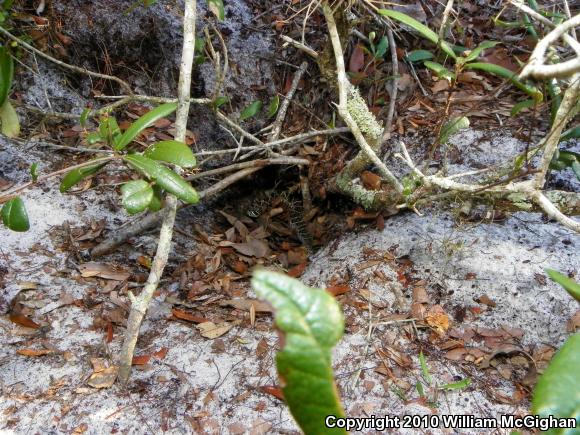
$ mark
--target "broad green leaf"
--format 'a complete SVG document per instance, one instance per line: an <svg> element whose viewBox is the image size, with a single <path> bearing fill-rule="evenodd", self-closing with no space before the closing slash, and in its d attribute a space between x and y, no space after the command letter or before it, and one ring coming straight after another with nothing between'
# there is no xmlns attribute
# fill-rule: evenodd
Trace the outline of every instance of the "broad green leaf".
<svg viewBox="0 0 580 435"><path fill-rule="evenodd" d="M14 62L8 51L7 46L2 46L0 49L0 106L2 106L6 101L9 95L13 80L14 70Z"/></svg>
<svg viewBox="0 0 580 435"><path fill-rule="evenodd" d="M104 167L108 162L103 163L98 163L80 168L74 169L68 172L63 178L60 185L60 192L63 193L67 191L75 185L87 177L94 174Z"/></svg>
<svg viewBox="0 0 580 435"><path fill-rule="evenodd" d="M28 231L30 227L30 224L24 203L20 197L16 197L6 202L3 206L1 212L4 225L13 231L22 232Z"/></svg>
<svg viewBox="0 0 580 435"><path fill-rule="evenodd" d="M580 303L580 284L576 282L572 279L565 275L557 271L550 269L544 269L550 278L552 280L560 285L575 299Z"/></svg>
<svg viewBox="0 0 580 435"><path fill-rule="evenodd" d="M562 134L560 138L560 142L569 140L575 138L580 138L580 125L574 127L569 129L563 133Z"/></svg>
<svg viewBox="0 0 580 435"><path fill-rule="evenodd" d="M439 389L446 390L453 390L462 389L468 387L471 383L471 382L470 378L466 378L462 380L457 382L445 384L438 387Z"/></svg>
<svg viewBox="0 0 580 435"><path fill-rule="evenodd" d="M189 147L185 143L172 140L161 141L151 146L144 152L144 156L151 159L171 163L183 168L193 168L196 164L196 160L195 156Z"/></svg>
<svg viewBox="0 0 580 435"><path fill-rule="evenodd" d="M107 124L106 122L107 136L108 141L116 150L116 148L121 136L121 131L119 126L115 117L109 116Z"/></svg>
<svg viewBox="0 0 580 435"><path fill-rule="evenodd" d="M374 56L376 59L380 59L384 57L388 48L388 41L387 37L383 36L379 41L375 48Z"/></svg>
<svg viewBox="0 0 580 435"><path fill-rule="evenodd" d="M341 338L344 330L344 318L338 304L332 296L324 290L309 288L297 280L282 274L261 269L254 272L252 282L253 289L259 297L268 301L276 311L275 323L284 335L284 346L276 356L277 369L283 385L283 394L293 416L305 434L315 434L346 433L344 429L326 428L324 424L326 416L344 417L344 413L333 378L332 365L332 349Z"/></svg>
<svg viewBox="0 0 580 435"><path fill-rule="evenodd" d="M118 151L123 149L142 131L150 126L158 120L167 116L174 112L177 107L177 103L167 103L159 106L146 113L135 121L122 135L115 146L115 150Z"/></svg>
<svg viewBox="0 0 580 435"><path fill-rule="evenodd" d="M154 195L152 187L146 180L136 180L125 183L121 188L122 200L122 204L129 214L135 214L147 209L152 200Z"/></svg>
<svg viewBox="0 0 580 435"><path fill-rule="evenodd" d="M438 35L426 26L413 18L403 13L393 10L379 9L378 13L382 15L398 21L412 28L421 34L423 37L436 44L440 41ZM441 41L441 49L452 58L456 59L457 57L450 45L444 41Z"/></svg>
<svg viewBox="0 0 580 435"><path fill-rule="evenodd" d="M442 144L446 143L449 139L449 138L462 129L468 128L470 124L469 119L463 116L461 117L456 117L451 119L444 124L439 135L438 142Z"/></svg>
<svg viewBox="0 0 580 435"><path fill-rule="evenodd" d="M427 60L434 58L434 54L432 52L425 50L414 50L410 52L409 52L406 58L409 62L417 62Z"/></svg>
<svg viewBox="0 0 580 435"><path fill-rule="evenodd" d="M483 50L494 47L495 46L500 43L498 42L500 41L484 41L475 48L468 53L465 57L461 58L463 63L471 62L479 57Z"/></svg>
<svg viewBox="0 0 580 435"><path fill-rule="evenodd" d="M96 143L101 142L103 141L103 137L102 139L100 132L96 131L88 134L86 138L88 144L91 145L95 144Z"/></svg>
<svg viewBox="0 0 580 435"><path fill-rule="evenodd" d="M532 413L541 417L572 418L576 420L576 427L580 426L580 332L569 337L553 358L536 385L532 402ZM578 428L573 429L551 429L543 433L551 435L559 434L568 435L578 434Z"/></svg>
<svg viewBox="0 0 580 435"><path fill-rule="evenodd" d="M163 191L158 185L154 185L153 190L154 194L148 206L149 210L154 212L159 211L162 207Z"/></svg>
<svg viewBox="0 0 580 435"><path fill-rule="evenodd" d="M81 127L85 128L88 117L91 111L91 109L87 107L82 111L79 122Z"/></svg>
<svg viewBox="0 0 580 435"><path fill-rule="evenodd" d="M31 165L30 170L31 177L33 182L36 182L38 178L38 163L36 162Z"/></svg>
<svg viewBox="0 0 580 435"><path fill-rule="evenodd" d="M427 365L426 360L422 351L420 351L419 358L422 373L423 377L425 380L429 385L432 383L432 379Z"/></svg>
<svg viewBox="0 0 580 435"><path fill-rule="evenodd" d="M268 118L275 116L277 112L279 107L280 99L278 95L276 95L272 100L269 105L268 108L268 115L267 113Z"/></svg>
<svg viewBox="0 0 580 435"><path fill-rule="evenodd" d="M193 187L180 176L163 165L153 160L138 154L131 154L123 157L123 158L130 166L156 182L160 187L174 195L184 202L192 204L199 202L199 195Z"/></svg>
<svg viewBox="0 0 580 435"><path fill-rule="evenodd" d="M223 0L208 0L208 6L210 10L218 19L218 20L223 21L225 18L225 14Z"/></svg>
<svg viewBox="0 0 580 435"><path fill-rule="evenodd" d="M505 68L495 64L487 63L475 62L466 64L465 68L485 71L503 78L509 79L512 83L515 86L529 95L539 104L543 99L543 95L539 89L534 86L526 84L519 80L515 73Z"/></svg>
<svg viewBox="0 0 580 435"><path fill-rule="evenodd" d="M215 110L216 110L229 101L229 98L225 96L218 96L213 102L213 106Z"/></svg>
<svg viewBox="0 0 580 435"><path fill-rule="evenodd" d="M254 116L261 110L262 106L262 102L258 100L259 101L255 101L242 111L240 118L241 121L245 120Z"/></svg>
<svg viewBox="0 0 580 435"><path fill-rule="evenodd" d="M442 65L438 63L430 61L425 61L424 64L425 66L435 72L435 73L439 78L443 78L448 80L450 81L455 79L455 74L451 71L446 68Z"/></svg>
<svg viewBox="0 0 580 435"><path fill-rule="evenodd" d="M15 138L19 136L20 130L20 125L18 116L15 110L9 100L6 100L0 108L0 113L1 133L10 138Z"/></svg>
<svg viewBox="0 0 580 435"><path fill-rule="evenodd" d="M510 112L510 116L514 117L518 115L523 109L532 107L537 103L532 99L528 99L517 103L513 106Z"/></svg>

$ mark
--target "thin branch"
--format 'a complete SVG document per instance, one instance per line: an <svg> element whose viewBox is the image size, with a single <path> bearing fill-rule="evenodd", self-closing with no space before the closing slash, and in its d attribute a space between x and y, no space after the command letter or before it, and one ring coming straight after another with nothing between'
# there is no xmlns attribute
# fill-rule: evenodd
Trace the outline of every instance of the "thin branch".
<svg viewBox="0 0 580 435"><path fill-rule="evenodd" d="M270 141L278 139L282 128L282 125L285 119L287 110L292 99L297 89L298 85L308 66L308 62L302 62L299 68L295 73L292 81L290 89L283 100L281 104L275 121L274 121L272 130L269 136Z"/></svg>
<svg viewBox="0 0 580 435"><path fill-rule="evenodd" d="M253 167L260 168L271 165L309 165L310 161L306 159L294 157L278 157L280 158L264 159L260 159L239 163L201 172L187 177L186 180L191 181L211 176L219 175L230 172L238 171L242 169Z"/></svg>
<svg viewBox="0 0 580 435"><path fill-rule="evenodd" d="M124 90L130 94L134 93L133 92L129 84L123 80L117 77L91 71L84 68L68 64L57 59L39 50L12 34L4 28L0 26L0 32L20 45L25 48L59 66L76 72L98 78L114 81L118 83Z"/></svg>
<svg viewBox="0 0 580 435"><path fill-rule="evenodd" d="M537 203L548 216L554 219L560 223L564 226L574 231L580 233L580 222L568 217L561 212L549 199L544 196L542 192L538 191L534 195L534 199Z"/></svg>
<svg viewBox="0 0 580 435"><path fill-rule="evenodd" d="M444 39L448 26L448 22L449 16L453 8L454 0L448 0L446 5L444 11L440 28L438 33L439 43L440 44Z"/></svg>
<svg viewBox="0 0 580 435"><path fill-rule="evenodd" d="M392 73L391 90L387 120L385 124L385 131L383 137L383 141L389 139L393 121L398 90L398 79L399 71L395 40L391 29L387 29L387 36L389 43L391 56L392 68Z"/></svg>
<svg viewBox="0 0 580 435"><path fill-rule="evenodd" d="M285 35L282 35L279 37L287 43L292 45L296 48L304 52L310 56L314 59L317 59L319 55L316 51L302 43L291 38Z"/></svg>

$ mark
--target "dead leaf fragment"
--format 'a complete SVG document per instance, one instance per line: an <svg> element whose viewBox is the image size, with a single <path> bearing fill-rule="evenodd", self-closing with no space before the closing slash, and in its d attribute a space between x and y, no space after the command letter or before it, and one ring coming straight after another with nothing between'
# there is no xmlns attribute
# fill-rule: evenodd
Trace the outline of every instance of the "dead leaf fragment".
<svg viewBox="0 0 580 435"><path fill-rule="evenodd" d="M39 329L40 325L35 322L31 319L24 315L20 313L10 313L9 318L12 322L21 326L34 329Z"/></svg>
<svg viewBox="0 0 580 435"><path fill-rule="evenodd" d="M80 272L82 277L100 277L100 278L118 281L124 281L130 278L130 273L123 268L114 265L102 263L92 262L88 262L77 266Z"/></svg>
<svg viewBox="0 0 580 435"><path fill-rule="evenodd" d="M47 355L55 353L54 352L54 350L48 349L30 349L27 348L23 349L17 349L16 353L23 356L31 357L35 357Z"/></svg>
<svg viewBox="0 0 580 435"><path fill-rule="evenodd" d="M183 320L195 323L203 323L208 321L207 319L201 316L198 316L185 311L180 310L176 308L173 308L172 311L173 316L181 320Z"/></svg>
<svg viewBox="0 0 580 435"><path fill-rule="evenodd" d="M219 337L227 333L235 324L224 322L216 324L209 321L196 325L200 332L203 337L210 339L214 339Z"/></svg>
<svg viewBox="0 0 580 435"><path fill-rule="evenodd" d="M249 256L260 258L266 258L270 253L270 249L267 242L263 240L254 239L250 239L245 243L236 243L231 245L235 250L244 255Z"/></svg>
<svg viewBox="0 0 580 435"><path fill-rule="evenodd" d="M114 383L116 379L118 372L118 366L112 366L103 369L99 371L95 371L89 378L87 382L89 386L99 389L111 387Z"/></svg>
<svg viewBox="0 0 580 435"><path fill-rule="evenodd" d="M247 299L232 299L230 300L219 301L221 306L230 306L239 310L250 311L251 307L253 306L256 312L272 313L273 311L272 307L267 303L259 300Z"/></svg>
<svg viewBox="0 0 580 435"><path fill-rule="evenodd" d="M450 322L449 317L440 305L436 305L431 307L425 316L425 320L427 324L433 328L437 334L441 336L444 335L450 326Z"/></svg>

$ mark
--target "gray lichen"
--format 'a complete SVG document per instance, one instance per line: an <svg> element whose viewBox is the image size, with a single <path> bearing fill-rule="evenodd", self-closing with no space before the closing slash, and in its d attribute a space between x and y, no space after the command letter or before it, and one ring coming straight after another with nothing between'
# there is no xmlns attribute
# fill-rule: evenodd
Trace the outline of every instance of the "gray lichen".
<svg viewBox="0 0 580 435"><path fill-rule="evenodd" d="M357 88L353 86L349 86L347 100L347 110L358 126L361 131L372 145L380 143L383 131L383 129L369 109L365 101L361 96Z"/></svg>

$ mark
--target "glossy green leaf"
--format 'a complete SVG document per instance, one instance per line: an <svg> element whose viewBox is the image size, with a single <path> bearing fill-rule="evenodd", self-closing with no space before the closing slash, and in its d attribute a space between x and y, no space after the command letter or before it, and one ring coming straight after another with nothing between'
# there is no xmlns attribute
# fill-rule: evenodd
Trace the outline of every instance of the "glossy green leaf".
<svg viewBox="0 0 580 435"><path fill-rule="evenodd" d="M0 108L0 113L1 133L10 138L15 138L19 136L20 130L20 125L18 115L14 108L8 99Z"/></svg>
<svg viewBox="0 0 580 435"><path fill-rule="evenodd" d="M117 149L117 145L119 141L122 134L119 126L115 117L109 116L106 125L107 140L113 147L113 148Z"/></svg>
<svg viewBox="0 0 580 435"><path fill-rule="evenodd" d="M429 61L425 61L424 64L425 66L435 72L436 75L440 78L446 79L450 81L455 79L455 75L453 72L446 68L442 65L436 62Z"/></svg>
<svg viewBox="0 0 580 435"><path fill-rule="evenodd" d="M100 133L97 131L96 131L88 134L86 138L88 144L91 145L96 144L94 143L102 142L103 140Z"/></svg>
<svg viewBox="0 0 580 435"><path fill-rule="evenodd" d="M225 18L225 14L223 0L208 0L208 6L210 10L218 19L218 20L223 21Z"/></svg>
<svg viewBox="0 0 580 435"><path fill-rule="evenodd" d="M278 95L275 95L268 107L268 115L267 113L268 118L275 116L277 112L279 107L280 99Z"/></svg>
<svg viewBox="0 0 580 435"><path fill-rule="evenodd" d="M14 62L6 46L2 46L0 49L0 107L4 104L8 98L12 84L13 80L14 70Z"/></svg>
<svg viewBox="0 0 580 435"><path fill-rule="evenodd" d="M386 53L387 50L389 45L388 46L388 41L387 37L383 36L379 41L375 48L374 57L377 59L382 59Z"/></svg>
<svg viewBox="0 0 580 435"><path fill-rule="evenodd" d="M153 190L154 194L149 204L148 208L149 210L154 212L159 211L162 207L163 194L163 190L157 185L153 185Z"/></svg>
<svg viewBox="0 0 580 435"><path fill-rule="evenodd" d="M480 70L496 75L503 78L509 79L512 84L529 95L539 104L543 99L543 95L539 89L534 86L526 84L519 80L515 73L505 68L495 64L487 63L475 62L466 64L464 68Z"/></svg>
<svg viewBox="0 0 580 435"><path fill-rule="evenodd" d="M442 144L446 143L449 139L449 138L462 129L468 128L470 124L469 119L463 116L461 117L456 117L451 119L444 124L439 135L438 142Z"/></svg>
<svg viewBox="0 0 580 435"><path fill-rule="evenodd" d="M580 333L576 333L568 338L564 344L555 355L549 365L540 378L535 388L532 404L532 413L541 417L570 418L577 420L576 426L580 427ZM558 434L569 435L578 434L578 428L572 429L553 429L541 433L552 435Z"/></svg>
<svg viewBox="0 0 580 435"><path fill-rule="evenodd" d="M378 13L382 15L398 21L412 28L421 34L423 37L436 44L439 42L439 38L437 34L426 26L413 18L403 13L393 10L379 9ZM456 59L457 57L450 45L444 41L440 41L441 49L452 58Z"/></svg>
<svg viewBox="0 0 580 435"><path fill-rule="evenodd" d="M500 43L497 41L484 41L475 48L474 49L469 51L469 52L465 57L461 58L464 63L470 62L478 58L482 52L483 50L494 47L495 46Z"/></svg>
<svg viewBox="0 0 580 435"><path fill-rule="evenodd" d="M466 378L462 380L457 382L445 384L438 387L439 389L446 390L453 390L462 389L467 387L471 384L471 380L468 378Z"/></svg>
<svg viewBox="0 0 580 435"><path fill-rule="evenodd" d="M537 103L532 99L528 99L519 102L515 104L512 108L510 112L510 116L514 117L518 115L523 109L532 107Z"/></svg>
<svg viewBox="0 0 580 435"><path fill-rule="evenodd" d="M60 192L63 193L67 191L75 185L81 181L89 176L94 174L104 167L108 162L103 163L98 163L80 168L74 169L68 172L63 178L60 185Z"/></svg>
<svg viewBox="0 0 580 435"><path fill-rule="evenodd" d="M580 125L574 127L569 129L563 133L562 134L560 138L560 142L565 141L576 138L580 138Z"/></svg>
<svg viewBox="0 0 580 435"><path fill-rule="evenodd" d="M147 181L143 180L135 180L125 183L121 188L122 200L122 204L129 214L135 214L147 209L153 198L154 194L153 189Z"/></svg>
<svg viewBox="0 0 580 435"><path fill-rule="evenodd" d="M560 285L575 299L580 303L580 284L575 281L567 276L557 271L550 269L544 269L550 278L552 280Z"/></svg>
<svg viewBox="0 0 580 435"><path fill-rule="evenodd" d="M36 182L38 178L38 163L36 162L31 165L30 170L31 177L33 182Z"/></svg>
<svg viewBox="0 0 580 435"><path fill-rule="evenodd" d="M284 335L284 346L276 356L277 369L283 385L283 394L293 416L305 434L315 434L346 433L344 429L326 428L324 424L326 416L344 417L344 413L333 378L331 362L333 348L342 336L344 329L344 317L336 300L324 290L309 288L297 280L282 274L261 269L254 272L252 282L253 289L259 297L268 301L276 311L275 324Z"/></svg>
<svg viewBox="0 0 580 435"><path fill-rule="evenodd" d="M228 102L229 102L229 98L225 96L217 96L213 102L213 106L215 110L216 110Z"/></svg>
<svg viewBox="0 0 580 435"><path fill-rule="evenodd" d="M409 52L407 56L406 55L406 60L410 62L417 62L427 60L434 58L434 54L432 52L425 50L414 50L410 52Z"/></svg>
<svg viewBox="0 0 580 435"><path fill-rule="evenodd" d="M29 231L30 225L26 209L24 203L20 197L16 197L6 202L3 206L1 212L4 225L13 231L22 232Z"/></svg>
<svg viewBox="0 0 580 435"><path fill-rule="evenodd" d="M185 143L172 140L161 141L151 146L144 152L144 156L154 160L168 162L183 168L193 168L196 164L196 160L195 156L189 147Z"/></svg>
<svg viewBox="0 0 580 435"><path fill-rule="evenodd" d="M184 202L192 204L199 202L199 196L195 189L190 184L177 174L158 162L138 154L130 154L122 158L133 168L156 182L160 187L174 195Z"/></svg>
<svg viewBox="0 0 580 435"><path fill-rule="evenodd" d="M139 118L122 134L115 146L115 150L119 151L125 148L130 143L131 143L138 134L150 126L158 120L167 116L174 112L177 107L177 103L167 103L156 107Z"/></svg>
<svg viewBox="0 0 580 435"><path fill-rule="evenodd" d="M256 115L261 110L262 106L262 102L258 100L259 101L255 101L249 106L243 110L240 116L240 120L242 121L252 117Z"/></svg>

